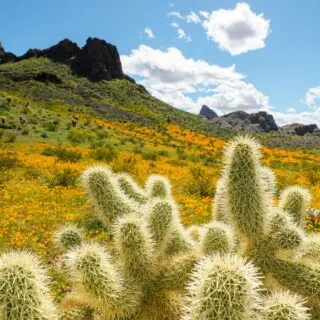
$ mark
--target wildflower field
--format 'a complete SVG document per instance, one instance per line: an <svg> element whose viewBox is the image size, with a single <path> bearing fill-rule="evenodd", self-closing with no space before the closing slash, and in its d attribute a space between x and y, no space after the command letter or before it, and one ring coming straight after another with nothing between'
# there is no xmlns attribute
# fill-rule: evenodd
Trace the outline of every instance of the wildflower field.
<svg viewBox="0 0 320 320"><path fill-rule="evenodd" d="M86 236L103 241L108 239L109 235L100 220L95 216L79 180L80 174L92 164L108 164L116 172L125 172L131 175L142 187L150 174L158 173L170 179L174 196L179 206L182 221L185 226L207 223L212 217L212 201L216 192L215 188L223 165L223 150L228 140L199 133L168 122L154 126L150 126L123 121L111 121L80 108L73 109L58 103L45 105L15 96L9 96L10 102L1 110L2 122L0 134L0 246L2 251L14 249L27 249L39 255L54 267L59 251L53 243L53 235L61 223L74 222L85 230ZM299 151L267 147L262 147L263 163L273 169L277 178L278 192L290 185L298 184L309 189L313 197L312 208L320 208L320 155L312 150ZM70 288L68 281L50 267L50 274L54 280L52 291L59 301ZM309 221L307 228L309 232L320 232L319 211L310 209L308 216Z"/></svg>

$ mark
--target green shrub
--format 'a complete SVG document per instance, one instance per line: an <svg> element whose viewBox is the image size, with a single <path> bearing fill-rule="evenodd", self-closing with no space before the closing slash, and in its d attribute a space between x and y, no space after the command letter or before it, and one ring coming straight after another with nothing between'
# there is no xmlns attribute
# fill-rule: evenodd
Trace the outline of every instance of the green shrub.
<svg viewBox="0 0 320 320"><path fill-rule="evenodd" d="M61 186L64 187L71 187L76 185L78 178L78 172L75 171L70 169L64 169L61 171L55 172L52 177L51 176L48 180L48 185L51 187Z"/></svg>
<svg viewBox="0 0 320 320"><path fill-rule="evenodd" d="M98 161L102 161L109 162L113 161L117 156L118 154L116 150L111 146L106 146L108 147L101 147L94 150L90 152L89 157L90 157Z"/></svg>

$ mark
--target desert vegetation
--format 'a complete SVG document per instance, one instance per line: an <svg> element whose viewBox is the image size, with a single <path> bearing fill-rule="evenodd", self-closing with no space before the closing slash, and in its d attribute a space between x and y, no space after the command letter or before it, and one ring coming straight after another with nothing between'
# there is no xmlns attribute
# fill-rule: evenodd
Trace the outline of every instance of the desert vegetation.
<svg viewBox="0 0 320 320"><path fill-rule="evenodd" d="M160 174L147 174L143 187L122 169L132 167L134 172L140 172L138 162L133 165L125 159L123 167L119 166L120 156L113 166L85 164L81 162L69 162L70 170L81 170L80 182L90 201L84 205L84 196L81 192L76 197L90 213L82 222L70 223L77 218L65 216L67 223L63 223L63 212L52 219L52 223L59 216L61 224L51 235L54 246L50 265L41 263L33 251L12 251L3 253L0 259L0 305L3 319L155 319L187 319L191 320L222 319L319 319L320 312L319 238L315 221L318 211L309 209L312 195L307 188L295 184L278 189L274 172L264 165L259 143L251 137L239 137L226 144L221 142L221 169L219 175L213 175L215 198L210 197L207 215L203 217L188 217L183 211L188 205L175 200L174 184ZM66 287L56 297L52 297L53 287L49 283L47 274L63 283ZM55 197L50 193L66 190L65 195L75 187L47 185L47 196ZM200 180L207 175L205 169L189 175L189 179ZM194 194L188 185L182 189L192 197L208 197L199 193ZM211 190L212 186L206 181L199 185L200 190L207 187ZM18 164L22 161L16 155L6 155ZM91 153L81 150L81 157ZM65 162L57 161L56 166L63 166ZM61 202L65 202L64 195L60 192ZM200 139L199 144L206 143Z"/></svg>

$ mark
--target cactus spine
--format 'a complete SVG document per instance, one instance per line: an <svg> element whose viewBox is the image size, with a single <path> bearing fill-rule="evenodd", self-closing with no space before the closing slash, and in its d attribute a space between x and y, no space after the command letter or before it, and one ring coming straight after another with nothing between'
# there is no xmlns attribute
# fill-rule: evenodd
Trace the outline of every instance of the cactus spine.
<svg viewBox="0 0 320 320"><path fill-rule="evenodd" d="M58 320L58 314L49 294L48 286L49 282L45 270L37 258L28 252L13 252L2 254L0 258L0 318L4 320Z"/></svg>

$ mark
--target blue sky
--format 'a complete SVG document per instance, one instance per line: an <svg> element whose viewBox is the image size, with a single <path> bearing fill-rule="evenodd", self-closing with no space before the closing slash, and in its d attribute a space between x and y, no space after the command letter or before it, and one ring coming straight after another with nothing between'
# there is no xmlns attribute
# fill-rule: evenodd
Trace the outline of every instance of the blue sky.
<svg viewBox="0 0 320 320"><path fill-rule="evenodd" d="M147 87L151 93L177 107L196 113L204 102L221 114L241 109L250 112L265 110L272 112L279 123L302 122L306 123L313 122L320 124L320 109L317 103L320 96L320 46L319 37L320 21L319 16L320 4L318 0L301 1L291 0L272 1L258 0L244 2L229 0L174 0L170 1L158 0L119 0L115 1L105 0L61 0L49 1L31 0L27 1L18 0L14 1L1 1L0 22L0 40L7 51L22 54L29 48L46 48L65 38L69 38L80 45L84 44L87 37L99 37L116 45L121 55L124 70Z"/></svg>

